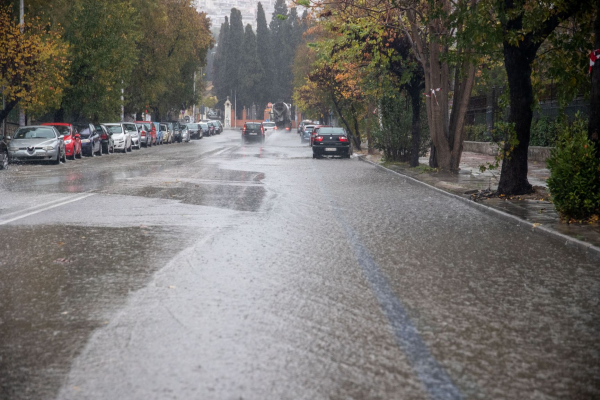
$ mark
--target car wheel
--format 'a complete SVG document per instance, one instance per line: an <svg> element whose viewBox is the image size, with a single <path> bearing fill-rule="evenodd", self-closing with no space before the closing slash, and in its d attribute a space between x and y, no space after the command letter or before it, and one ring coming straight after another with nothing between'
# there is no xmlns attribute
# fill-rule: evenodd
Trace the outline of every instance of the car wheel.
<svg viewBox="0 0 600 400"><path fill-rule="evenodd" d="M131 152L133 147L132 143L130 143L130 144L126 151L129 152Z"/></svg>
<svg viewBox="0 0 600 400"><path fill-rule="evenodd" d="M68 158L71 160L75 160L76 159L76 155L75 150L74 148L72 156Z"/></svg>
<svg viewBox="0 0 600 400"><path fill-rule="evenodd" d="M8 151L6 151L3 159L2 164L0 164L0 170L4 170L8 169L9 159Z"/></svg>
<svg viewBox="0 0 600 400"><path fill-rule="evenodd" d="M103 147L99 146L99 149L97 153L98 156L102 156L102 148Z"/></svg>

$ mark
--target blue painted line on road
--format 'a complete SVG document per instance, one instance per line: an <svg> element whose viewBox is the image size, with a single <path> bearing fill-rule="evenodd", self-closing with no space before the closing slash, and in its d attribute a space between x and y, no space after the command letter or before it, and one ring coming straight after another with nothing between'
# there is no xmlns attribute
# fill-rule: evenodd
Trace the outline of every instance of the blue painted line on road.
<svg viewBox="0 0 600 400"><path fill-rule="evenodd" d="M348 222L329 193L323 186L319 178L317 179L322 191L329 199L333 213L339 224L344 230L353 250L355 257L360 265L384 313L390 324L398 345L404 352L417 376L431 399L439 400L454 400L463 399L462 395L443 368L430 352L410 318L402 304L393 291L387 279L361 240L359 236Z"/></svg>

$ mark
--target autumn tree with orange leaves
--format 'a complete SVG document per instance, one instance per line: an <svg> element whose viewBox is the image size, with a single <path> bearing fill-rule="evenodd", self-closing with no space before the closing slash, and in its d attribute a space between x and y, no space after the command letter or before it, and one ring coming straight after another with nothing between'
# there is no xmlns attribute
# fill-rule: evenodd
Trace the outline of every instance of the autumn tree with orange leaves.
<svg viewBox="0 0 600 400"><path fill-rule="evenodd" d="M6 105L4 109L0 111L0 122L2 122L17 105L29 113L40 114L59 106L66 84L65 77L68 64L66 55L68 50L67 46L61 39L62 30L58 27L53 27L37 18L29 19L22 28L12 15L10 8L6 7L0 7L0 67L0 89L5 99Z"/></svg>

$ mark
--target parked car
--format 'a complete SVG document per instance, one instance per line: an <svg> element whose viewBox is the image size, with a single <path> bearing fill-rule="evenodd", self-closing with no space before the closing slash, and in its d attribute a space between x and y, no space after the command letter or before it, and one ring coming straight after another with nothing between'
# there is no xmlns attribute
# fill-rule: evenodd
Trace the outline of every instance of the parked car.
<svg viewBox="0 0 600 400"><path fill-rule="evenodd" d="M156 133L156 137L155 144L160 145L158 144L163 144L163 133L160 128L160 123L158 122L153 122L151 123L154 128Z"/></svg>
<svg viewBox="0 0 600 400"><path fill-rule="evenodd" d="M312 132L311 131L310 142L310 146L312 146L314 142L314 139L318 134L319 129L323 127L330 127L332 126L322 125L315 125L315 126Z"/></svg>
<svg viewBox="0 0 600 400"><path fill-rule="evenodd" d="M8 151L10 161L50 161L57 165L61 162L66 162L66 146L64 142L64 137L55 126L49 125L39 125L37 126L30 126L20 127L9 140Z"/></svg>
<svg viewBox="0 0 600 400"><path fill-rule="evenodd" d="M344 129L337 127L321 127L318 131L317 135L313 140L313 158L320 158L325 155L340 156L343 158L350 158L351 152L351 145Z"/></svg>
<svg viewBox="0 0 600 400"><path fill-rule="evenodd" d="M102 146L100 136L97 132L93 124L78 124L74 125L75 129L79 133L81 142L82 153L88 156L102 155Z"/></svg>
<svg viewBox="0 0 600 400"><path fill-rule="evenodd" d="M8 168L9 160L8 147L5 139L3 138L1 139L0 140L0 170L5 170Z"/></svg>
<svg viewBox="0 0 600 400"><path fill-rule="evenodd" d="M163 137L163 139L162 143L169 144L173 142L173 136L172 131L169 130L168 124L164 123L160 123L160 129L162 133Z"/></svg>
<svg viewBox="0 0 600 400"><path fill-rule="evenodd" d="M132 151L132 140L131 136L130 131L124 128L123 123L107 123L102 125L104 125L108 132L112 137L114 145L115 150L119 150L124 153Z"/></svg>
<svg viewBox="0 0 600 400"><path fill-rule="evenodd" d="M140 134L140 139L141 145L147 147L151 147L153 143L152 128L152 124L145 121L135 121L136 125Z"/></svg>
<svg viewBox="0 0 600 400"><path fill-rule="evenodd" d="M103 154L108 155L115 152L114 142L112 136L108 131L105 126L98 124L94 125L96 131L100 136L100 140Z"/></svg>
<svg viewBox="0 0 600 400"><path fill-rule="evenodd" d="M210 120L211 123L215 126L215 130L216 134L218 134L222 133L223 130L221 122L218 120Z"/></svg>
<svg viewBox="0 0 600 400"><path fill-rule="evenodd" d="M53 126L57 129L60 134L60 136L64 136L63 140L65 145L65 156L73 160L76 158L81 158L82 154L82 145L80 137L77 133L72 124L66 123L43 123L42 126Z"/></svg>
<svg viewBox="0 0 600 400"><path fill-rule="evenodd" d="M248 143L252 140L257 141L264 143L265 139L265 133L261 122L247 122L242 129L242 139L244 143Z"/></svg>
<svg viewBox="0 0 600 400"><path fill-rule="evenodd" d="M189 123L185 125L189 131L190 139L201 139L203 136L203 130L200 124L196 123Z"/></svg>
<svg viewBox="0 0 600 400"><path fill-rule="evenodd" d="M305 142L309 142L311 137L311 134L315 127L314 125L305 125L303 128L303 129L300 134L301 144L303 144Z"/></svg>
<svg viewBox="0 0 600 400"><path fill-rule="evenodd" d="M263 127L265 131L266 133L267 131L268 130L275 130L276 126L277 125L273 122L270 122L266 121L262 123Z"/></svg>
<svg viewBox="0 0 600 400"><path fill-rule="evenodd" d="M209 127L210 136L216 135L217 133L216 125L212 122L214 121L208 121L207 123Z"/></svg>
<svg viewBox="0 0 600 400"><path fill-rule="evenodd" d="M197 125L199 125L202 132L202 136L210 136L210 128L207 122L202 122Z"/></svg>
<svg viewBox="0 0 600 400"><path fill-rule="evenodd" d="M129 133L131 135L132 147L133 148L141 149L141 140L140 133L136 124L134 123L122 123L123 126Z"/></svg>

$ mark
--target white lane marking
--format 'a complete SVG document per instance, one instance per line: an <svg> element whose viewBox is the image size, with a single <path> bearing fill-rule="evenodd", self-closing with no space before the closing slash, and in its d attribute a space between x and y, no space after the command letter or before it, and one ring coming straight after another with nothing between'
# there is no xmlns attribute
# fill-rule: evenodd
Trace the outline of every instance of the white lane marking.
<svg viewBox="0 0 600 400"><path fill-rule="evenodd" d="M90 193L80 197L72 199L40 209L8 220L0 221L0 225L4 225L14 221L28 217L48 210L54 208L58 207L74 202L81 200L94 195L94 193Z"/></svg>
<svg viewBox="0 0 600 400"><path fill-rule="evenodd" d="M22 213L30 210L37 209L41 207L47 206L51 204L66 200L70 198L73 198L73 196L69 196L71 197L61 197L45 203L39 204L38 204L34 206L19 210L4 214L0 215L0 218L4 218L13 215Z"/></svg>

